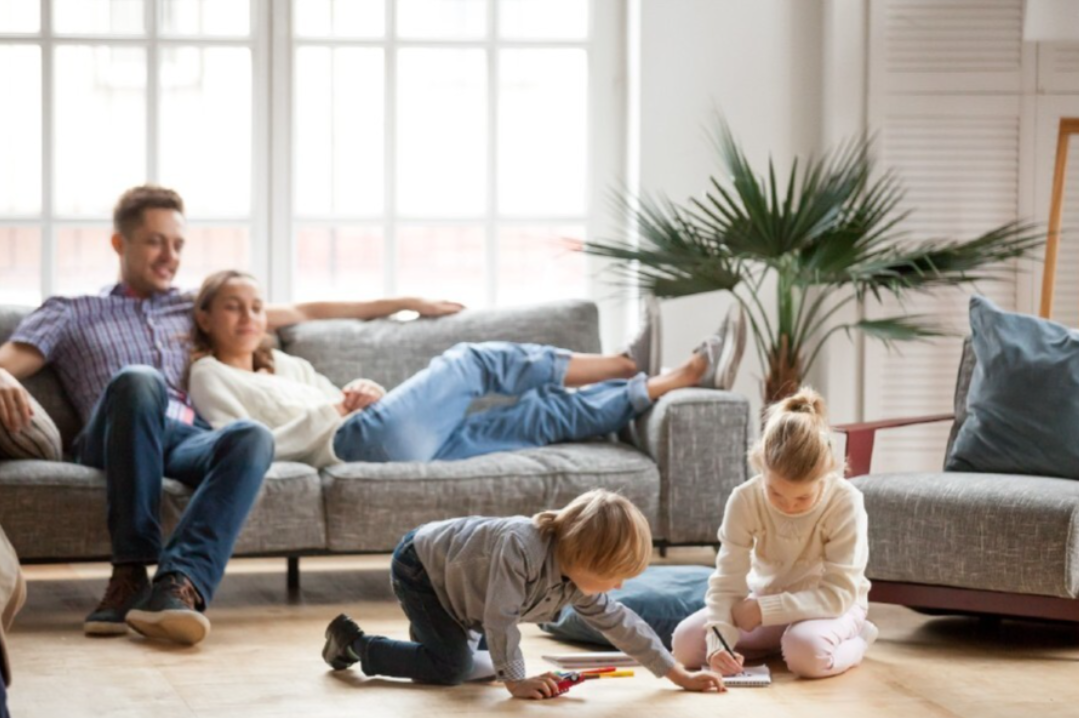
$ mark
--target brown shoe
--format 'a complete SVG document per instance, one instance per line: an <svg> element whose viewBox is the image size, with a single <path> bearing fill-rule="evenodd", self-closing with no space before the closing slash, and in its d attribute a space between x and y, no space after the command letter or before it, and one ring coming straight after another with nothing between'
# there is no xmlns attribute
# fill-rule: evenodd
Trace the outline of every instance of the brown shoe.
<svg viewBox="0 0 1079 718"><path fill-rule="evenodd" d="M137 564L113 565L113 572L104 596L95 610L88 614L84 621L84 634L97 636L126 634L128 630L125 620L130 609L149 595L150 585L145 566Z"/></svg>
<svg viewBox="0 0 1079 718"><path fill-rule="evenodd" d="M203 640L210 631L210 623L200 610L202 602L198 592L188 578L178 573L170 573L156 579L148 596L127 613L127 625L146 637L170 641L193 646Z"/></svg>

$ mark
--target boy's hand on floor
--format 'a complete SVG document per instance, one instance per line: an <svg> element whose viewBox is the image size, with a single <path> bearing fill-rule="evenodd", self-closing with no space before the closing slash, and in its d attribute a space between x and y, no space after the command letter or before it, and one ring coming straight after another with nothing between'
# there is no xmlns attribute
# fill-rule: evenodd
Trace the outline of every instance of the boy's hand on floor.
<svg viewBox="0 0 1079 718"><path fill-rule="evenodd" d="M528 699L537 699L550 698L558 693L558 677L551 673L546 673L539 676L516 681L506 681L505 685L512 695L517 698Z"/></svg>
<svg viewBox="0 0 1079 718"><path fill-rule="evenodd" d="M708 671L690 672L680 665L676 665L665 677L687 691L702 692L714 689L718 692L723 692L727 690L720 675Z"/></svg>

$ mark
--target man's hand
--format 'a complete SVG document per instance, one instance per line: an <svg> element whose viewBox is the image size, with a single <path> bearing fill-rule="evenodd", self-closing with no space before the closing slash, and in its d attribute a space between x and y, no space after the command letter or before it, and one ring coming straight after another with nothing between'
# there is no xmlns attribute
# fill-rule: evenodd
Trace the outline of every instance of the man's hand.
<svg viewBox="0 0 1079 718"><path fill-rule="evenodd" d="M338 409L342 416L367 407L379 401L386 393L385 389L374 381L366 379L357 379L346 385L342 391L345 399L337 405Z"/></svg>
<svg viewBox="0 0 1079 718"><path fill-rule="evenodd" d="M0 369L0 423L10 432L17 433L29 426L33 415L33 411L29 393L11 373L4 369Z"/></svg>
<svg viewBox="0 0 1079 718"><path fill-rule="evenodd" d="M741 654L736 653L732 655L725 650L721 650L716 652L709 657L709 666L715 672L723 676L727 676L736 675L742 672L745 659Z"/></svg>
<svg viewBox="0 0 1079 718"><path fill-rule="evenodd" d="M702 692L714 689L719 692L723 692L727 690L720 675L708 671L690 672L680 665L676 665L666 674L666 678L687 691Z"/></svg>
<svg viewBox="0 0 1079 718"><path fill-rule="evenodd" d="M514 697L524 699L538 699L549 698L558 694L558 677L551 673L546 673L538 676L521 680L505 682L506 687Z"/></svg>
<svg viewBox="0 0 1079 718"><path fill-rule="evenodd" d="M751 598L747 598L736 604L731 610L732 618L736 627L744 631L748 632L752 631L761 625L762 621L762 615L759 603L756 599Z"/></svg>
<svg viewBox="0 0 1079 718"><path fill-rule="evenodd" d="M456 302L446 301L437 301L418 299L412 309L424 317L439 317L457 313L464 309L464 305Z"/></svg>

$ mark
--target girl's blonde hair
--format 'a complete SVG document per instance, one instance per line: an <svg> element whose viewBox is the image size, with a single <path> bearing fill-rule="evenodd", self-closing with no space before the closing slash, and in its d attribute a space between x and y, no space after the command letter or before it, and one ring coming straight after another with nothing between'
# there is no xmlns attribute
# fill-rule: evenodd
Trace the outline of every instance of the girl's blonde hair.
<svg viewBox="0 0 1079 718"><path fill-rule="evenodd" d="M760 438L750 453L750 462L757 471L766 471L791 482L812 481L840 468L832 449L825 402L819 393L805 385L797 393L772 405L767 411L765 425Z"/></svg>
<svg viewBox="0 0 1079 718"><path fill-rule="evenodd" d="M532 521L543 535L553 537L555 544L555 557L563 569L581 570L603 579L631 578L643 572L650 562L652 547L652 535L646 518L633 503L621 495L606 490L598 489L585 493L560 510L542 512L534 515Z"/></svg>

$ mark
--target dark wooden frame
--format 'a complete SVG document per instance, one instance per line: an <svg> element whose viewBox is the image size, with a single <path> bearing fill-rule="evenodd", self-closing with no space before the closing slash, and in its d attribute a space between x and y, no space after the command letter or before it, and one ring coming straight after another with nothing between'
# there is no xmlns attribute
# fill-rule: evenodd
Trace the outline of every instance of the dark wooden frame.
<svg viewBox="0 0 1079 718"><path fill-rule="evenodd" d="M1049 596L991 591L925 584L873 580L869 597L871 601L919 608L1008 617L1046 619L1079 622L1079 600ZM913 418L835 425L832 430L847 436L846 454L848 478L869 474L875 437L878 430L950 420L955 419L951 413Z"/></svg>

